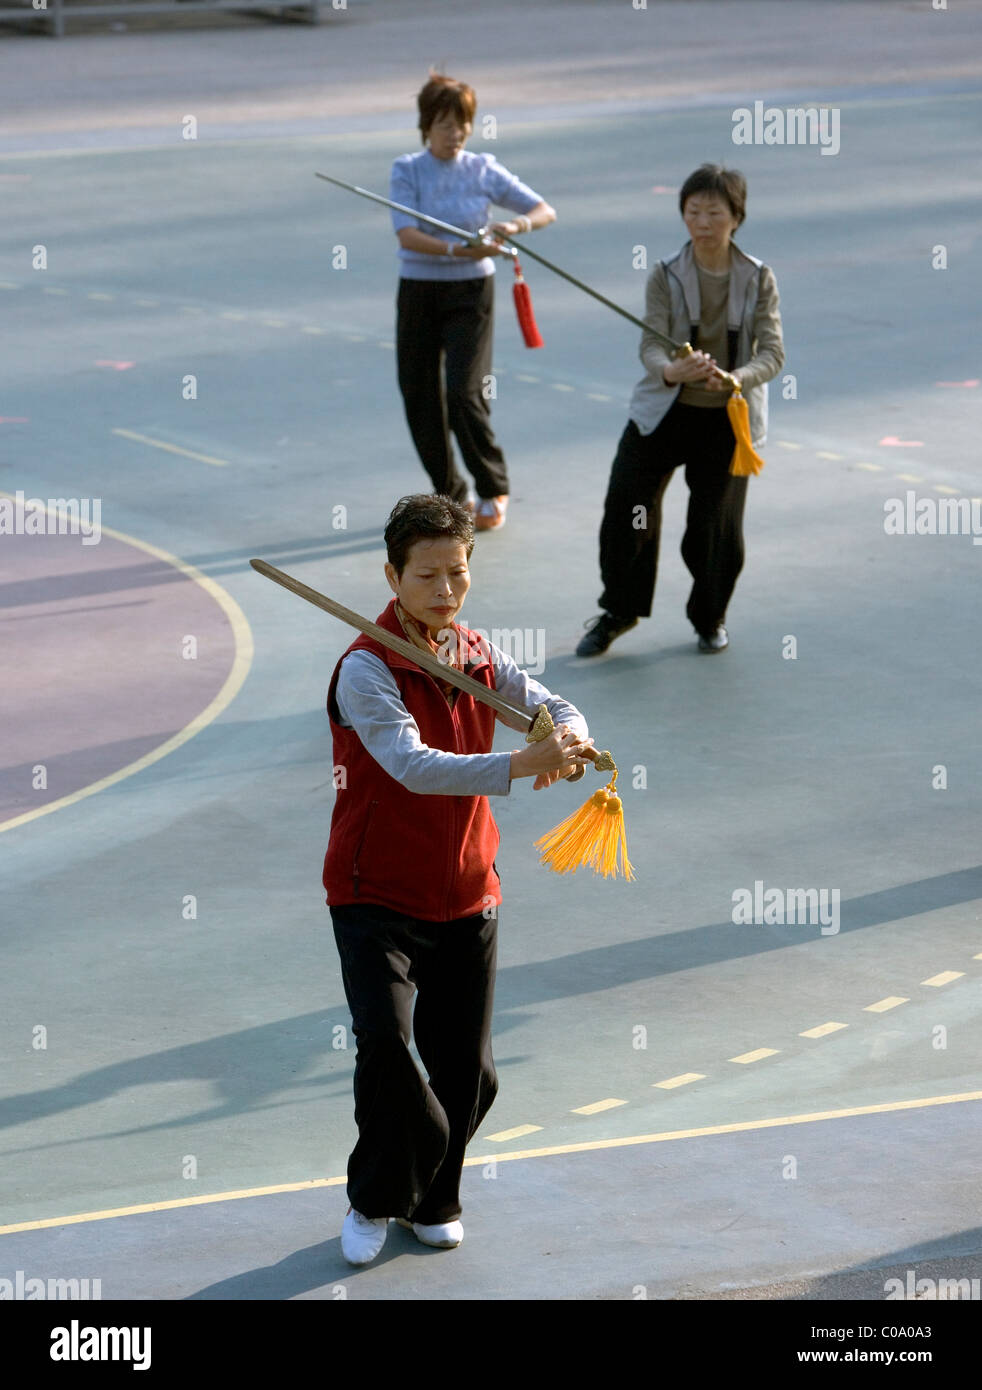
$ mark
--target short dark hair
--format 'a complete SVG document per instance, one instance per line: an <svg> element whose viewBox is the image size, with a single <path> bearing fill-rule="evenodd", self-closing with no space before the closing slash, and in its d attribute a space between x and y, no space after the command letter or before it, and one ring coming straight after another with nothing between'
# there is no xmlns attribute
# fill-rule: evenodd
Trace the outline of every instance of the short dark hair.
<svg viewBox="0 0 982 1390"><path fill-rule="evenodd" d="M679 197L679 213L684 217L686 202L691 195L703 193L714 194L727 203L739 227L745 221L747 192L746 180L741 171L706 162L688 177L682 186Z"/></svg>
<svg viewBox="0 0 982 1390"><path fill-rule="evenodd" d="M407 563L412 546L419 541L445 538L464 544L468 560L474 548L474 524L470 513L459 503L445 495L416 494L402 497L391 511L384 533L388 559L400 578Z"/></svg>
<svg viewBox="0 0 982 1390"><path fill-rule="evenodd" d="M437 118L452 112L463 124L473 124L477 106L476 96L472 88L465 83L431 69L428 80L418 94L417 99L421 140L425 144L430 127Z"/></svg>

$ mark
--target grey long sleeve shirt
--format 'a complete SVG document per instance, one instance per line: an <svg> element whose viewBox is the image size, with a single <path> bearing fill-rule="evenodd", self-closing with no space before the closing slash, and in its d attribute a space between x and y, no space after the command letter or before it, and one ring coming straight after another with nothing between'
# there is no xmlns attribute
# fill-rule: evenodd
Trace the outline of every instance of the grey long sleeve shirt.
<svg viewBox="0 0 982 1390"><path fill-rule="evenodd" d="M413 793L452 795L508 795L510 791L510 752L462 755L432 748L422 742L416 722L404 704L395 678L384 660L360 648L343 659L335 695L343 726L353 728L365 747L386 772ZM498 695L532 717L540 704L546 706L555 724L566 724L578 737L588 737L587 721L575 707L554 695L520 669L512 659L492 644L487 644ZM496 715L507 726L526 732L528 725Z"/></svg>

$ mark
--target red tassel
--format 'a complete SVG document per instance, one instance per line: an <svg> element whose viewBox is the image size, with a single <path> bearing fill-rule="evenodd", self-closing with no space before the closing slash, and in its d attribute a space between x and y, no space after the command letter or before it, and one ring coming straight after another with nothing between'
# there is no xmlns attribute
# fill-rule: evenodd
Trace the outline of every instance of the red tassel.
<svg viewBox="0 0 982 1390"><path fill-rule="evenodd" d="M526 347L531 348L541 348L545 345L535 322L530 290L524 279L518 259L515 258L515 280L513 291L516 311L520 328Z"/></svg>

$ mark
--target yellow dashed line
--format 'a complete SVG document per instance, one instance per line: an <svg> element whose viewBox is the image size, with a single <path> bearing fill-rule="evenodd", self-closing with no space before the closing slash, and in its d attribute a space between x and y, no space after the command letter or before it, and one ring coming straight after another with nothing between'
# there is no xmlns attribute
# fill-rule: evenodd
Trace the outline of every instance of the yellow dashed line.
<svg viewBox="0 0 982 1390"><path fill-rule="evenodd" d="M973 957L973 959L982 960L982 952L978 953L976 953Z"/></svg>
<svg viewBox="0 0 982 1390"><path fill-rule="evenodd" d="M778 1053L777 1049L762 1048L728 1059L730 1062L742 1064L749 1064Z"/></svg>
<svg viewBox="0 0 982 1390"><path fill-rule="evenodd" d="M689 1084L700 1079L705 1079L705 1074L691 1073L684 1073L653 1084L654 1088L673 1089L681 1085Z"/></svg>
<svg viewBox="0 0 982 1390"><path fill-rule="evenodd" d="M573 1109L571 1113L587 1115L591 1115L627 1104L627 1101L613 1098L610 1098Z"/></svg>
<svg viewBox="0 0 982 1390"><path fill-rule="evenodd" d="M61 296L68 296L70 292L66 289L58 287L42 287L42 293Z"/></svg>
<svg viewBox="0 0 982 1390"><path fill-rule="evenodd" d="M535 1125L521 1125L508 1130L487 1136L488 1140L494 1142L502 1142L528 1134L540 1131L543 1127Z"/></svg>
<svg viewBox="0 0 982 1390"><path fill-rule="evenodd" d="M273 328L283 328L287 326L285 321L266 319L262 321L263 325Z"/></svg>
<svg viewBox="0 0 982 1390"><path fill-rule="evenodd" d="M366 341L365 335L351 334L346 335L347 341L352 342L358 342L358 343Z"/></svg>
<svg viewBox="0 0 982 1390"><path fill-rule="evenodd" d="M377 345L381 348L391 350L395 348L395 344L393 341L385 340L379 340Z"/></svg>
<svg viewBox="0 0 982 1390"><path fill-rule="evenodd" d="M817 1038L825 1036L831 1033L848 1027L848 1024L837 1022L829 1022L799 1033L799 1037Z"/></svg>
<svg viewBox="0 0 982 1390"><path fill-rule="evenodd" d="M220 316L224 319L235 321L243 321L248 317L245 313L230 311L223 311Z"/></svg>
<svg viewBox="0 0 982 1390"><path fill-rule="evenodd" d="M946 971L922 981L921 984L926 986L939 987L951 982L956 979L964 977L964 972L956 971Z"/></svg>
<svg viewBox="0 0 982 1390"><path fill-rule="evenodd" d="M798 451L802 449L802 445L791 441L781 440L776 441L777 446L785 449Z"/></svg>
<svg viewBox="0 0 982 1390"><path fill-rule="evenodd" d="M866 462L860 462L855 466L859 469L867 471L884 471L884 466Z"/></svg>
<svg viewBox="0 0 982 1390"><path fill-rule="evenodd" d="M576 388L563 383L552 383L552 389L564 392L573 392Z"/></svg>
<svg viewBox="0 0 982 1390"><path fill-rule="evenodd" d="M159 301L148 299L136 299L135 304L140 307L159 307Z"/></svg>
<svg viewBox="0 0 982 1390"><path fill-rule="evenodd" d="M0 282L0 289L5 290L15 290L19 288L18 284L11 282Z"/></svg>
<svg viewBox="0 0 982 1390"><path fill-rule="evenodd" d="M181 305L179 311L190 314L201 314L205 312L201 306L191 305Z"/></svg>
<svg viewBox="0 0 982 1390"><path fill-rule="evenodd" d="M887 1011L910 1001L906 997L890 996L868 1006L864 1006L864 1011L877 1012L879 1013Z"/></svg>
<svg viewBox="0 0 982 1390"><path fill-rule="evenodd" d="M908 473L899 473L894 475L897 479L912 482L923 482L923 477L919 475L912 475Z"/></svg>
<svg viewBox="0 0 982 1390"><path fill-rule="evenodd" d="M536 384L541 380L536 376L520 373L516 374L518 380L528 383Z"/></svg>
<svg viewBox="0 0 982 1390"><path fill-rule="evenodd" d="M325 330L315 326L303 325L301 331L309 334L320 335L324 334Z"/></svg>
<svg viewBox="0 0 982 1390"><path fill-rule="evenodd" d="M614 398L604 394L596 393L587 393L588 399L589 399L601 402L608 402Z"/></svg>
<svg viewBox="0 0 982 1390"><path fill-rule="evenodd" d="M144 436L135 432L120 428L114 428L111 433L126 438L182 456L205 462L214 466L228 466L228 461L205 455Z"/></svg>
<svg viewBox="0 0 982 1390"><path fill-rule="evenodd" d="M838 453L826 451L816 451L816 456L820 458L837 461L842 459L846 456Z"/></svg>
<svg viewBox="0 0 982 1390"><path fill-rule="evenodd" d="M103 301L111 301L115 299L114 295L98 292L90 292L86 295L89 299Z"/></svg>
<svg viewBox="0 0 982 1390"><path fill-rule="evenodd" d="M933 490L946 494L953 495L957 495L958 489L945 485L934 485Z"/></svg>

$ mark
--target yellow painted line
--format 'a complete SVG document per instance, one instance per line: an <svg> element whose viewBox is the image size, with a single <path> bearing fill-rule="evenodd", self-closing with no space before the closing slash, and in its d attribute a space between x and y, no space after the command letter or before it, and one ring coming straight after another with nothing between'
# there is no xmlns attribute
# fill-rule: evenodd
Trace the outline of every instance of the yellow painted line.
<svg viewBox="0 0 982 1390"><path fill-rule="evenodd" d="M465 1157L463 1166L481 1166L492 1161L501 1162L625 1147L781 1127L880 1113L888 1113L982 1100L982 1090L965 1093L839 1109L613 1139L587 1141L545 1148ZM0 1227L0 1235L107 1219L123 1216L309 1189L344 1185L348 1181L346 1175L336 1177L234 1191L18 1223ZM517 1134L540 1128L525 1126L505 1133Z"/></svg>
<svg viewBox="0 0 982 1390"><path fill-rule="evenodd" d="M324 329L315 326L303 325L301 331L309 334L322 335L326 332Z"/></svg>
<svg viewBox="0 0 982 1390"><path fill-rule="evenodd" d="M705 1079L705 1074L691 1073L684 1073L653 1084L654 1087L665 1089L672 1089L682 1085L688 1084L700 1079Z"/></svg>
<svg viewBox="0 0 982 1390"><path fill-rule="evenodd" d="M540 1131L543 1127L535 1125L521 1125L508 1130L487 1136L489 1141L497 1142L501 1142L520 1137L530 1133Z"/></svg>
<svg viewBox="0 0 982 1390"><path fill-rule="evenodd" d="M728 1059L729 1061L740 1064L749 1064L762 1059L768 1056L775 1055L780 1050L765 1048L762 1048Z"/></svg>
<svg viewBox="0 0 982 1390"><path fill-rule="evenodd" d="M287 326L285 321L269 319L262 320L263 325L275 328L283 328Z"/></svg>
<svg viewBox="0 0 982 1390"><path fill-rule="evenodd" d="M100 292L90 292L86 295L89 299L103 301L111 301L116 297L113 295Z"/></svg>
<svg viewBox="0 0 982 1390"><path fill-rule="evenodd" d="M884 466L866 462L860 462L855 466L860 469L867 471L884 471Z"/></svg>
<svg viewBox="0 0 982 1390"><path fill-rule="evenodd" d="M934 485L932 489L941 493L951 495L958 495L958 489L945 485Z"/></svg>
<svg viewBox="0 0 982 1390"><path fill-rule="evenodd" d="M41 292L50 295L69 296L70 291L66 289L58 287L43 287Z"/></svg>
<svg viewBox="0 0 982 1390"><path fill-rule="evenodd" d="M800 450L804 447L801 444L790 441L782 440L775 441L779 447L790 450Z"/></svg>
<svg viewBox="0 0 982 1390"><path fill-rule="evenodd" d="M976 953L973 957L973 959L982 960L982 952L978 953Z"/></svg>
<svg viewBox="0 0 982 1390"><path fill-rule="evenodd" d="M173 752L198 734L229 706L241 688L251 667L254 653L253 637L248 621L238 604L226 590L195 567L166 551L125 533L103 525L101 532L134 547L175 568L206 591L218 604L225 614L232 629L235 646L235 653L230 671L222 687L206 708L172 737L134 762L95 782L39 808L0 822L0 833L25 824L91 796L141 771ZM0 492L0 496L13 500L13 494Z"/></svg>
<svg viewBox="0 0 982 1390"><path fill-rule="evenodd" d="M964 977L964 972L956 971L947 971L922 981L921 984L926 986L939 987L951 982L956 979Z"/></svg>
<svg viewBox="0 0 982 1390"><path fill-rule="evenodd" d="M205 455L176 446L121 428L113 428L112 433L116 435L152 446L179 455L208 463L214 466L228 466L228 461Z"/></svg>
<svg viewBox="0 0 982 1390"><path fill-rule="evenodd" d="M248 317L245 313L229 311L223 311L220 316L224 319L236 321L243 321Z"/></svg>
<svg viewBox="0 0 982 1390"><path fill-rule="evenodd" d="M151 299L140 298L142 299L136 299L135 304L140 307L159 307L159 301Z"/></svg>
<svg viewBox="0 0 982 1390"><path fill-rule="evenodd" d="M846 456L838 453L826 451L816 451L816 456L820 458L837 461L842 459Z"/></svg>
<svg viewBox="0 0 982 1390"><path fill-rule="evenodd" d="M831 1033L848 1027L848 1024L837 1022L829 1022L799 1033L800 1037L817 1038L825 1036Z"/></svg>
<svg viewBox="0 0 982 1390"><path fill-rule="evenodd" d="M904 1003L909 1002L909 998L894 996L889 996L875 1003L864 1007L864 1011L877 1012L884 1012L894 1008Z"/></svg>
<svg viewBox="0 0 982 1390"><path fill-rule="evenodd" d="M395 348L395 344L393 341L385 340L379 340L377 345L381 348L390 350Z"/></svg>
<svg viewBox="0 0 982 1390"><path fill-rule="evenodd" d="M587 393L587 398L593 400L603 402L608 402L613 399L611 396L599 393Z"/></svg>
<svg viewBox="0 0 982 1390"><path fill-rule="evenodd" d="M893 476L900 480L912 482L919 482L923 481L923 477L919 475L914 475L907 473L898 473Z"/></svg>
<svg viewBox="0 0 982 1390"><path fill-rule="evenodd" d="M541 380L536 376L526 374L518 373L516 378L524 382L536 384Z"/></svg>
<svg viewBox="0 0 982 1390"><path fill-rule="evenodd" d="M15 290L19 288L18 284L11 282L0 282L0 289L5 290Z"/></svg>
<svg viewBox="0 0 982 1390"><path fill-rule="evenodd" d="M572 392L576 389L569 385L562 383L553 383L551 388L558 391L567 392Z"/></svg>
<svg viewBox="0 0 982 1390"><path fill-rule="evenodd" d="M347 1176L227 1192L132 1206L9 1225L0 1227L0 1235L102 1220L130 1215L161 1211L282 1193L346 1184Z"/></svg>
<svg viewBox="0 0 982 1390"><path fill-rule="evenodd" d="M347 341L352 342L358 342L358 343L366 341L365 335L351 334L346 335Z"/></svg>
<svg viewBox="0 0 982 1390"><path fill-rule="evenodd" d="M587 1115L591 1115L627 1104L627 1101L613 1098L610 1098L573 1109L571 1113Z"/></svg>

